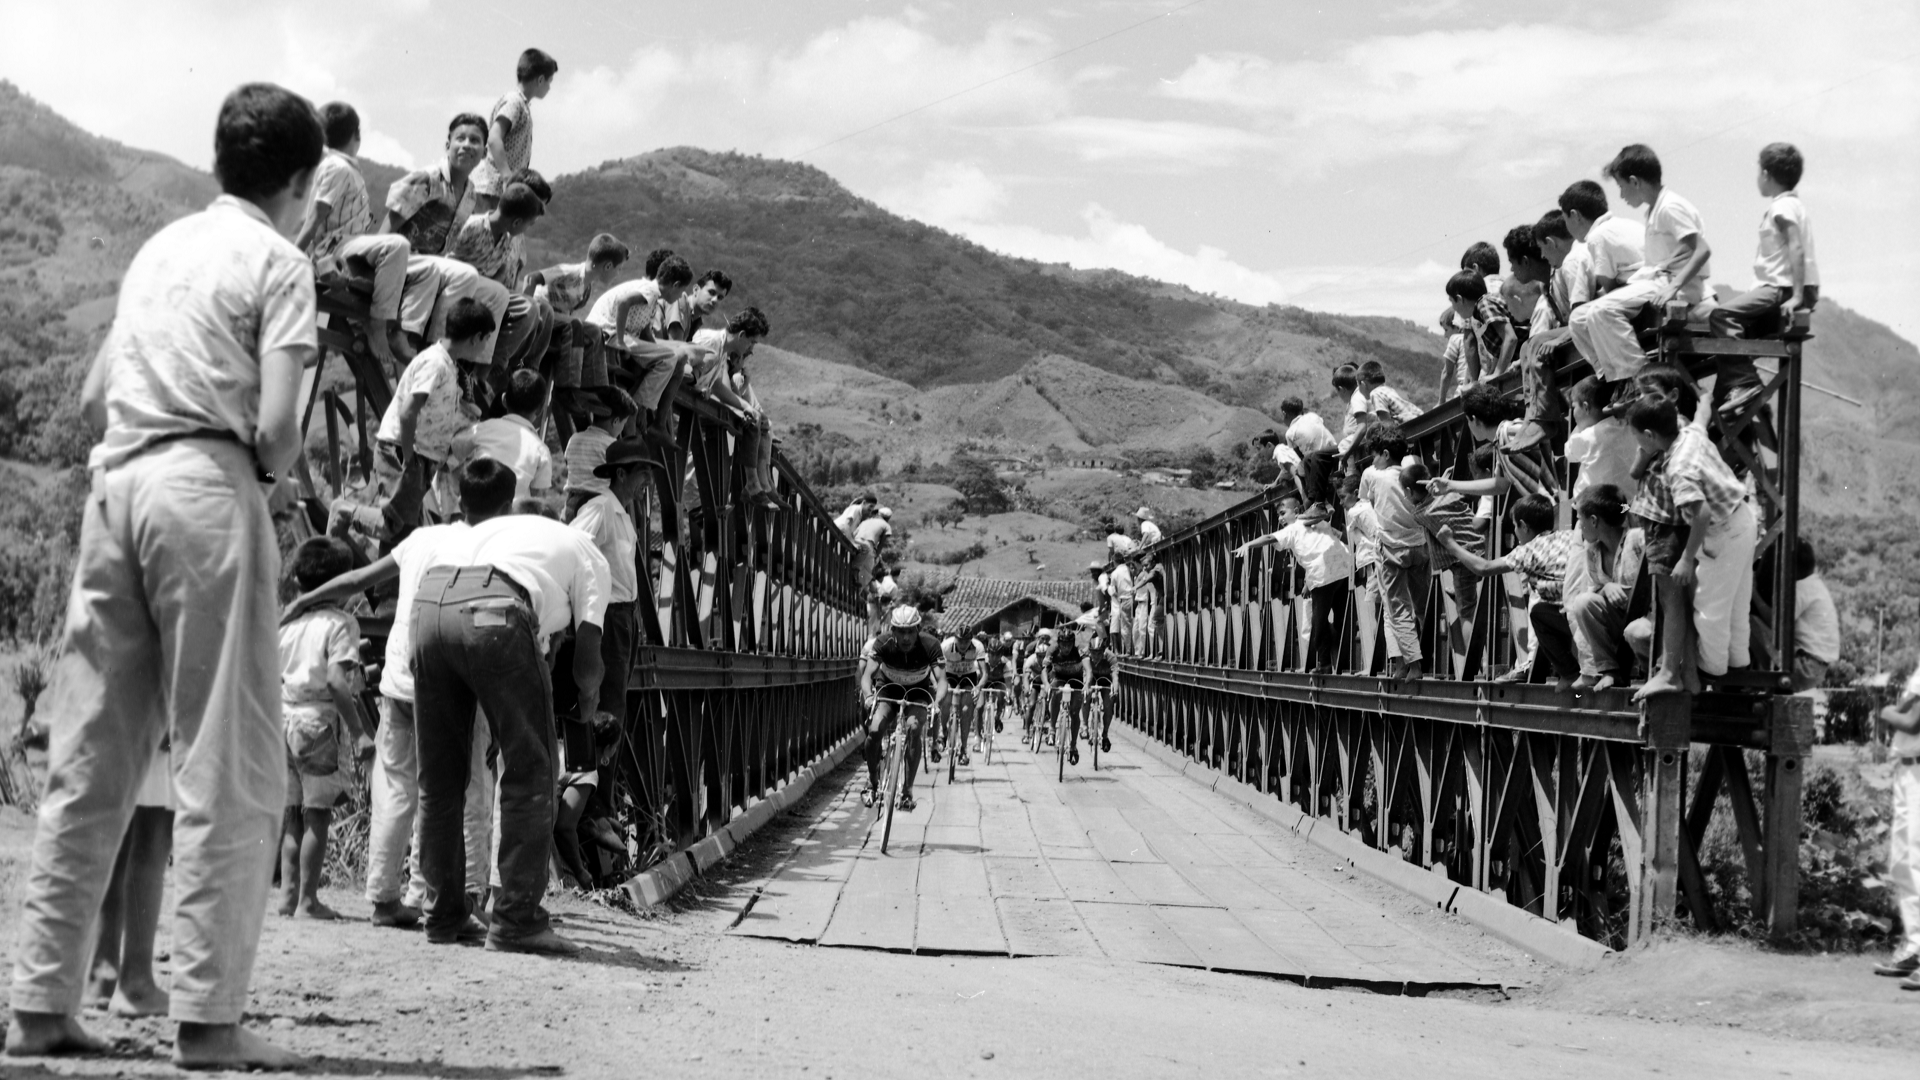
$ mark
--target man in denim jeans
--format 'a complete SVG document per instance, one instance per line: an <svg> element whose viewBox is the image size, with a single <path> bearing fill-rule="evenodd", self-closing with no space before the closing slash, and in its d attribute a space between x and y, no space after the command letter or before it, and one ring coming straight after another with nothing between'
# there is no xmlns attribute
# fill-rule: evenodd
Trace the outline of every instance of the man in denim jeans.
<svg viewBox="0 0 1920 1080"><path fill-rule="evenodd" d="M551 639L572 624L576 635L572 672L582 717L595 715L603 676L601 636L612 583L608 561L585 533L538 515L505 515L516 490L513 471L490 458L478 458L464 466L459 480L462 508L475 525L436 544L418 586L411 615L420 788L420 861L428 889L427 937L438 945L484 936L488 950L570 955L579 947L552 931L543 907L555 813L555 724L546 650ZM462 828L476 705L484 713L499 754L498 889L487 926L475 919L465 892L465 843Z"/></svg>

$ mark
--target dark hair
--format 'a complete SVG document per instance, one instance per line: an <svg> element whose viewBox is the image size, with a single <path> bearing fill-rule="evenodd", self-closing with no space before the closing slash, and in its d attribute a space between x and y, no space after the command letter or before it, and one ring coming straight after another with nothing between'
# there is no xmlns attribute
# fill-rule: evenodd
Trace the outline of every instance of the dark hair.
<svg viewBox="0 0 1920 1080"><path fill-rule="evenodd" d="M509 378L504 397L504 403L509 412L522 415L530 415L546 403L548 396L548 380L533 368L521 368L514 371Z"/></svg>
<svg viewBox="0 0 1920 1080"><path fill-rule="evenodd" d="M1604 394L1604 384L1597 376L1588 375L1577 382L1571 389L1569 393L1570 400L1577 403L1584 403L1596 411L1602 407Z"/></svg>
<svg viewBox="0 0 1920 1080"><path fill-rule="evenodd" d="M1269 428L1253 438L1251 442L1267 445L1276 445L1281 441L1282 437L1275 429Z"/></svg>
<svg viewBox="0 0 1920 1080"><path fill-rule="evenodd" d="M492 458L478 457L471 460L460 470L459 481L460 504L469 516L493 516L509 509L514 499L517 482L516 474L510 467Z"/></svg>
<svg viewBox="0 0 1920 1080"><path fill-rule="evenodd" d="M469 112L464 112L456 115L449 124L447 131L450 139L455 130L462 126L471 126L476 128L480 131L483 141L487 139L489 130L486 120L478 114Z"/></svg>
<svg viewBox="0 0 1920 1080"><path fill-rule="evenodd" d="M733 287L733 282L730 276L723 271L716 269L711 269L699 277L695 284L696 288L712 282L718 286L722 293L730 293Z"/></svg>
<svg viewBox="0 0 1920 1080"><path fill-rule="evenodd" d="M1361 381L1370 384L1378 384L1386 382L1385 368L1379 360L1367 360L1360 366L1359 373Z"/></svg>
<svg viewBox="0 0 1920 1080"><path fill-rule="evenodd" d="M551 202L553 197L551 185L539 171L529 167L514 171L508 179L509 184L518 183L527 186L539 199L543 206Z"/></svg>
<svg viewBox="0 0 1920 1080"><path fill-rule="evenodd" d="M1794 572L1796 580L1802 580L1811 576L1818 572L1818 568L1815 548L1811 540L1805 537L1797 537L1794 556Z"/></svg>
<svg viewBox="0 0 1920 1080"><path fill-rule="evenodd" d="M660 286L687 285L692 282L693 275L690 267L686 260L677 255L670 255L660 263L654 276Z"/></svg>
<svg viewBox="0 0 1920 1080"><path fill-rule="evenodd" d="M1542 240L1550 238L1571 242L1572 238L1571 233L1567 226L1564 212L1557 209L1546 212L1531 229L1531 238L1537 249Z"/></svg>
<svg viewBox="0 0 1920 1080"><path fill-rule="evenodd" d="M1491 476L1494 472L1496 451L1491 443L1477 445L1469 456L1469 463L1475 478L1483 478Z"/></svg>
<svg viewBox="0 0 1920 1080"><path fill-rule="evenodd" d="M1498 253L1488 242L1475 242L1462 255L1460 265L1462 269L1476 270L1484 276L1494 276L1500 273L1500 263Z"/></svg>
<svg viewBox="0 0 1920 1080"><path fill-rule="evenodd" d="M1767 145L1759 152L1759 165L1768 176L1788 190L1796 189L1803 173L1804 163L1801 153L1790 143L1776 142Z"/></svg>
<svg viewBox="0 0 1920 1080"><path fill-rule="evenodd" d="M1487 294L1487 290L1483 275L1474 270L1461 270L1451 276L1445 286L1445 293L1450 298L1462 298L1477 302Z"/></svg>
<svg viewBox="0 0 1920 1080"><path fill-rule="evenodd" d="M353 561L352 550L345 541L329 536L316 536L303 541L296 550L293 559L292 574L302 592L310 592L352 569Z"/></svg>
<svg viewBox="0 0 1920 1080"><path fill-rule="evenodd" d="M1622 148L1619 152L1602 170L1602 174L1619 182L1636 179L1657 185L1662 182L1661 165L1656 153L1643 144L1631 144Z"/></svg>
<svg viewBox="0 0 1920 1080"><path fill-rule="evenodd" d="M752 337L766 337L770 330L767 318L758 308L748 307L732 316L728 321L726 329L730 334Z"/></svg>
<svg viewBox="0 0 1920 1080"><path fill-rule="evenodd" d="M538 516L545 517L551 520L558 520L557 516L548 504L538 498L528 497L515 499L510 509L513 514L517 515Z"/></svg>
<svg viewBox="0 0 1920 1080"><path fill-rule="evenodd" d="M530 220L544 215L544 206L538 195L527 185L520 183L510 183L505 186L498 207L503 218L521 219Z"/></svg>
<svg viewBox="0 0 1920 1080"><path fill-rule="evenodd" d="M878 498L876 494L870 491L861 493L858 501L864 504L878 504Z"/></svg>
<svg viewBox="0 0 1920 1080"><path fill-rule="evenodd" d="M1524 524L1535 533L1545 533L1553 531L1556 514L1554 502L1545 495L1532 494L1516 501L1509 512L1516 523Z"/></svg>
<svg viewBox="0 0 1920 1080"><path fill-rule="evenodd" d="M638 413L638 405L626 391L617 387L608 387L596 390L597 394L603 395L603 401L608 407L613 417L629 417Z"/></svg>
<svg viewBox="0 0 1920 1080"><path fill-rule="evenodd" d="M643 273L646 278L652 279L657 277L657 273L660 267L666 260L675 254L670 248L655 249L648 254L643 265Z"/></svg>
<svg viewBox="0 0 1920 1080"><path fill-rule="evenodd" d="M1399 480L1403 489L1408 489L1425 485L1432 478L1430 468L1422 461L1417 461L1401 466Z"/></svg>
<svg viewBox="0 0 1920 1080"><path fill-rule="evenodd" d="M320 108L320 115L326 146L333 149L343 149L361 134L360 116L351 105L344 102L330 102Z"/></svg>
<svg viewBox="0 0 1920 1080"><path fill-rule="evenodd" d="M1517 270L1522 262L1544 263L1545 260L1535 239L1532 225L1518 225L1510 229L1503 239L1503 246L1507 254L1509 263Z"/></svg>
<svg viewBox="0 0 1920 1080"><path fill-rule="evenodd" d="M232 91L222 103L216 124L214 170L224 193L248 200L270 197L284 190L297 174L316 167L324 155L325 143L320 119L307 99L270 83L248 83Z"/></svg>
<svg viewBox="0 0 1920 1080"><path fill-rule="evenodd" d="M521 83L529 82L542 77L550 77L558 72L558 64L550 55L537 48L528 48L522 52L517 63L516 70L517 81Z"/></svg>
<svg viewBox="0 0 1920 1080"><path fill-rule="evenodd" d="M1390 421L1381 421L1370 426L1360 440L1365 452L1372 456L1385 452L1397 461L1407 453L1407 443L1398 424Z"/></svg>
<svg viewBox="0 0 1920 1080"><path fill-rule="evenodd" d="M1305 405L1301 398L1293 395L1281 400L1280 409L1283 415L1290 418L1304 413Z"/></svg>
<svg viewBox="0 0 1920 1080"><path fill-rule="evenodd" d="M1343 497L1351 495L1357 498L1359 496L1360 478L1356 475L1343 475L1338 482L1338 492Z"/></svg>
<svg viewBox="0 0 1920 1080"><path fill-rule="evenodd" d="M1607 213L1608 205L1604 190L1596 181L1582 179L1571 184L1559 197L1558 206L1565 213L1577 212L1589 220L1595 220Z"/></svg>
<svg viewBox="0 0 1920 1080"><path fill-rule="evenodd" d="M1358 388L1357 370L1352 363L1343 363L1334 369L1331 378L1331 383L1336 390L1351 393Z"/></svg>
<svg viewBox="0 0 1920 1080"><path fill-rule="evenodd" d="M1464 388L1460 395L1460 410L1468 418L1493 427L1516 416L1518 403L1510 400L1492 387L1478 382Z"/></svg>
<svg viewBox="0 0 1920 1080"><path fill-rule="evenodd" d="M1669 439L1676 438L1679 432L1678 415L1672 403L1664 402L1642 401L1637 401L1627 410L1626 419L1630 428L1640 431L1646 431Z"/></svg>
<svg viewBox="0 0 1920 1080"><path fill-rule="evenodd" d="M593 238L588 247L589 264L616 266L623 264L629 257L630 252L627 246L608 233L600 233Z"/></svg>
<svg viewBox="0 0 1920 1080"><path fill-rule="evenodd" d="M446 317L445 328L446 335L450 340L465 341L492 333L498 328L491 310L474 297L465 297L456 302Z"/></svg>
<svg viewBox="0 0 1920 1080"><path fill-rule="evenodd" d="M1634 375L1636 384L1650 384L1677 398L1677 410L1681 415L1692 416L1698 405L1698 391L1690 379L1676 367L1668 364L1650 364Z"/></svg>
<svg viewBox="0 0 1920 1080"><path fill-rule="evenodd" d="M1614 528L1625 527L1628 501L1622 489L1612 484L1598 484L1587 489L1581 496L1577 504L1577 511L1582 518L1594 518Z"/></svg>

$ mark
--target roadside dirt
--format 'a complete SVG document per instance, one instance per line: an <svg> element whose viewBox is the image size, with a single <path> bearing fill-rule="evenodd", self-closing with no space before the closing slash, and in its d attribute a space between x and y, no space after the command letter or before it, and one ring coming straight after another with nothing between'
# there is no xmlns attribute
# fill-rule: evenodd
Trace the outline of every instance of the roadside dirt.
<svg viewBox="0 0 1920 1080"><path fill-rule="evenodd" d="M424 1076L479 1080L542 1076L778 1076L808 1078L863 1075L1111 1077L1142 1076L1562 1076L1912 1076L1911 1058L1892 1049L1920 1016L1920 999L1866 973L1862 960L1783 957L1724 943L1675 941L1625 957L1592 976L1569 976L1534 965L1478 932L1356 875L1349 886L1461 948L1508 965L1516 990L1420 999L1302 988L1286 982L1174 968L1093 960L937 957L790 945L722 933L743 898L780 861L809 818L806 804L774 821L714 874L654 913L633 914L569 896L552 899L563 930L590 947L584 959L566 962L493 954L475 947L427 945L422 934L372 928L357 892L331 888L325 899L356 919L335 924L269 918L248 1022L316 1061L309 1075ZM6 1078L166 1075L171 1026L161 1020L121 1020L90 1011L83 1021L117 1045L111 1057L0 1063ZM0 809L0 949L11 955L31 821ZM853 778L846 767L815 787L818 800Z"/></svg>

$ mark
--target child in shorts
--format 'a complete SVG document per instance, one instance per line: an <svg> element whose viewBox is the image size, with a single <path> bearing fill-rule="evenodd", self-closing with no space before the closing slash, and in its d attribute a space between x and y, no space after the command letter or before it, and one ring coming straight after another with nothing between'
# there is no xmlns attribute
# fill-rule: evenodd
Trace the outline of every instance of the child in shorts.
<svg viewBox="0 0 1920 1080"><path fill-rule="evenodd" d="M281 626L279 634L282 677L282 710L286 734L287 791L281 838L281 915L334 920L341 916L317 898L334 804L352 787L352 740L369 736L372 728L360 711L359 623L334 602L309 609ZM353 568L352 550L340 539L317 536L304 542L295 552L293 574L302 592L312 591Z"/></svg>

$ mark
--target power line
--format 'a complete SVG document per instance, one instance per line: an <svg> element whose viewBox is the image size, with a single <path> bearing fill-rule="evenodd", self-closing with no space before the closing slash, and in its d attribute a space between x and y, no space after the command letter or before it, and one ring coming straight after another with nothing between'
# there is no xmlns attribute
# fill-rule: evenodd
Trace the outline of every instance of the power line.
<svg viewBox="0 0 1920 1080"><path fill-rule="evenodd" d="M801 152L797 157L803 158L919 113L1065 57L1197 6L1207 0L1190 0L1182 4L1010 71L1001 74L904 111Z"/></svg>

